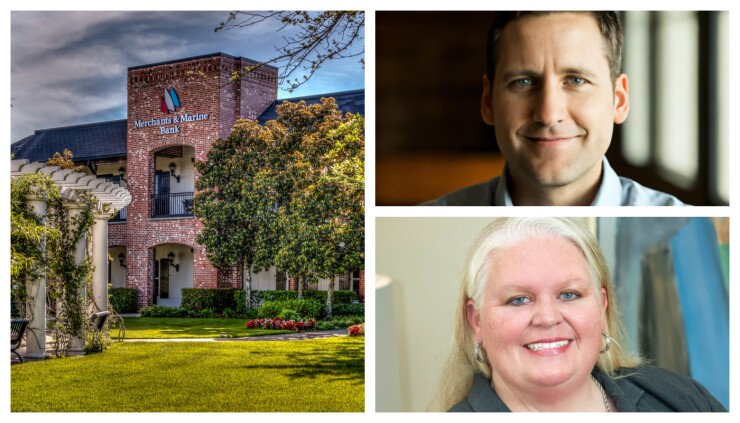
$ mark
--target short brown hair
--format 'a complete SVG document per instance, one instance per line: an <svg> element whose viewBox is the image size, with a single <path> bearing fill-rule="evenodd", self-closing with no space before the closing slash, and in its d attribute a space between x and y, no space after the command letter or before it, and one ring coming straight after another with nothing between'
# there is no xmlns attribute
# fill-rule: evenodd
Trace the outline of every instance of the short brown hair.
<svg viewBox="0 0 740 423"><path fill-rule="evenodd" d="M621 24L617 13L613 11L590 11L585 13L589 13L597 21L604 43L604 48L610 71L610 75L613 85L621 72L621 61L623 41L623 34ZM488 79L492 83L494 78L496 62L499 50L498 42L503 31L507 24L522 17L529 15L545 15L558 12L550 11L503 11L497 13L488 31L487 46L487 73Z"/></svg>

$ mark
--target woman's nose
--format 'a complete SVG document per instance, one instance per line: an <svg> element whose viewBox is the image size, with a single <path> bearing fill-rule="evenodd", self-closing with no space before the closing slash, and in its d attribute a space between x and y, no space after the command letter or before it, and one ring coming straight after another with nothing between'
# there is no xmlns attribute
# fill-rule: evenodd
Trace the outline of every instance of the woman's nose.
<svg viewBox="0 0 740 423"><path fill-rule="evenodd" d="M536 302L533 308L532 324L539 326L552 326L560 323L563 319L562 313L560 311L554 301L548 300L544 300Z"/></svg>

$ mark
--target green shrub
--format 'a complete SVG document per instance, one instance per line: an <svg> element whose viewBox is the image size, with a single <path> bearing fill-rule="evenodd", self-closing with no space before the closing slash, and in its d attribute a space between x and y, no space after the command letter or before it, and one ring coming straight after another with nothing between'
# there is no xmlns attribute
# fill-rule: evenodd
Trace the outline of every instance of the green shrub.
<svg viewBox="0 0 740 423"><path fill-rule="evenodd" d="M313 290L304 290L303 293L304 299L310 299L318 301L323 304L325 304L327 299L327 291ZM297 296L297 291L296 294Z"/></svg>
<svg viewBox="0 0 740 423"><path fill-rule="evenodd" d="M359 303L355 304L351 303L340 303L332 305L332 313L334 316L355 315L365 315L365 310L364 303Z"/></svg>
<svg viewBox="0 0 740 423"><path fill-rule="evenodd" d="M283 310L292 310L298 313L302 319L306 319L311 318L316 319L320 314L323 305L318 301L308 299L310 300L295 300L273 301L267 301L259 308L258 317L265 318L273 318L278 317Z"/></svg>
<svg viewBox="0 0 740 423"><path fill-rule="evenodd" d="M210 288L206 289L198 288L184 288L182 291L182 298L181 307L191 312L201 314L205 309L210 309L215 313L220 313L226 308L236 309L237 307L235 300L235 292L239 289L231 288Z"/></svg>
<svg viewBox="0 0 740 423"><path fill-rule="evenodd" d="M230 318L235 317L236 314L235 311L230 308L226 308L221 312L222 316L226 318Z"/></svg>
<svg viewBox="0 0 740 423"><path fill-rule="evenodd" d="M365 321L364 315L348 315L346 316L337 316L330 320L325 322L330 324L335 327L341 328L345 328L362 323Z"/></svg>
<svg viewBox="0 0 740 423"><path fill-rule="evenodd" d="M323 321L321 322L317 322L315 326L317 331L318 330L322 331L338 329L339 327L335 326L332 322Z"/></svg>
<svg viewBox="0 0 740 423"><path fill-rule="evenodd" d="M245 313L242 313L243 317L247 319L254 319L258 317L258 309L256 308L246 309Z"/></svg>
<svg viewBox="0 0 740 423"><path fill-rule="evenodd" d="M335 290L333 293L333 304L344 304L351 303L355 300L357 300L357 293L351 290ZM328 291L312 290L310 291L304 291L304 298L309 299L314 299L319 301L325 304L327 300ZM297 292L296 295L297 298Z"/></svg>
<svg viewBox="0 0 740 423"><path fill-rule="evenodd" d="M242 314L246 312L247 308L246 301L246 291L244 290L238 289L233 292L234 297L234 301L236 313ZM224 313L225 315L225 310Z"/></svg>
<svg viewBox="0 0 740 423"><path fill-rule="evenodd" d="M279 316L282 310L282 306L281 302L277 301L265 301L260 307L258 311L258 317L263 318L273 318Z"/></svg>
<svg viewBox="0 0 740 423"><path fill-rule="evenodd" d="M297 291L277 290L271 290L267 291L262 291L261 294L262 298L261 298L264 302L273 301L281 301L292 300L297 299Z"/></svg>
<svg viewBox="0 0 740 423"><path fill-rule="evenodd" d="M139 299L138 290L134 288L115 288L111 287L108 291L111 305L114 311L118 313L134 313L138 311L139 307Z"/></svg>
<svg viewBox="0 0 740 423"><path fill-rule="evenodd" d="M358 299L358 295L357 292L350 290L336 290L333 294L333 304L350 304L354 301Z"/></svg>
<svg viewBox="0 0 740 423"><path fill-rule="evenodd" d="M294 310L287 309L283 309L280 313L278 317L279 319L286 320L292 320L297 321L301 320L301 315L300 317L299 313Z"/></svg>
<svg viewBox="0 0 740 423"><path fill-rule="evenodd" d="M163 306L151 305L153 306L146 307L141 310L142 317L188 317L189 314L187 309L179 308L167 307Z"/></svg>
<svg viewBox="0 0 740 423"><path fill-rule="evenodd" d="M266 291L252 291L253 295L252 302L254 307L257 309L262 302L273 301L297 300L298 296L298 291L278 290L268 290ZM357 293L350 290L335 290L333 294L333 304L346 303L351 303L357 299ZM327 299L327 291L315 290L304 290L304 299L313 299L325 304Z"/></svg>
<svg viewBox="0 0 740 423"><path fill-rule="evenodd" d="M206 318L213 318L215 314L214 310L210 308L205 308L207 309L204 309L200 312L200 316Z"/></svg>

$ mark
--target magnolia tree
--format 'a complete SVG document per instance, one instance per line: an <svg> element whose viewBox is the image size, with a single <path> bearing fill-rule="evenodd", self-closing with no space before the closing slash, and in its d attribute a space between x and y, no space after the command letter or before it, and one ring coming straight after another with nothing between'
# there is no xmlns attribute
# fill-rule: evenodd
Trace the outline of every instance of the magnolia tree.
<svg viewBox="0 0 740 423"><path fill-rule="evenodd" d="M364 120L360 115L341 114L333 99L322 99L322 103L313 105L285 102L277 108L278 117L262 126L253 121L239 121L228 139L215 143L206 161L197 164L201 176L196 187L201 191L195 198L195 215L203 219L204 228L197 240L205 246L211 260L216 266L231 266L242 263L249 305L251 294L251 271L275 266L287 272L298 284L299 298L303 297L304 285L322 278L331 278L326 312L331 315L334 276L364 266Z"/></svg>

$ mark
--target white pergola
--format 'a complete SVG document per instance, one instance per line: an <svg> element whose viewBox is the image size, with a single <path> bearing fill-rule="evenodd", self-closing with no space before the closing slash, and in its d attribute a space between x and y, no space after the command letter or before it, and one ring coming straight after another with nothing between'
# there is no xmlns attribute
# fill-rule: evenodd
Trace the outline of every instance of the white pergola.
<svg viewBox="0 0 740 423"><path fill-rule="evenodd" d="M92 233L92 258L94 266L92 293L96 308L102 311L107 310L108 286L108 221L115 213L128 205L131 201L131 195L126 189L100 178L35 162L30 164L28 160L11 160L11 178L37 173L48 175L60 191L65 206L72 217L78 214L83 207L79 200L82 193L86 193L96 198L98 202ZM46 358L46 280L44 276L27 284L27 291L32 301L31 319L27 327L25 358ZM36 214L45 220L46 212L45 199L30 195L27 200ZM76 245L75 260L80 265L86 256L87 239L84 235ZM84 352L84 338L73 338L69 347L70 352ZM86 296L86 287L82 287L79 295Z"/></svg>

